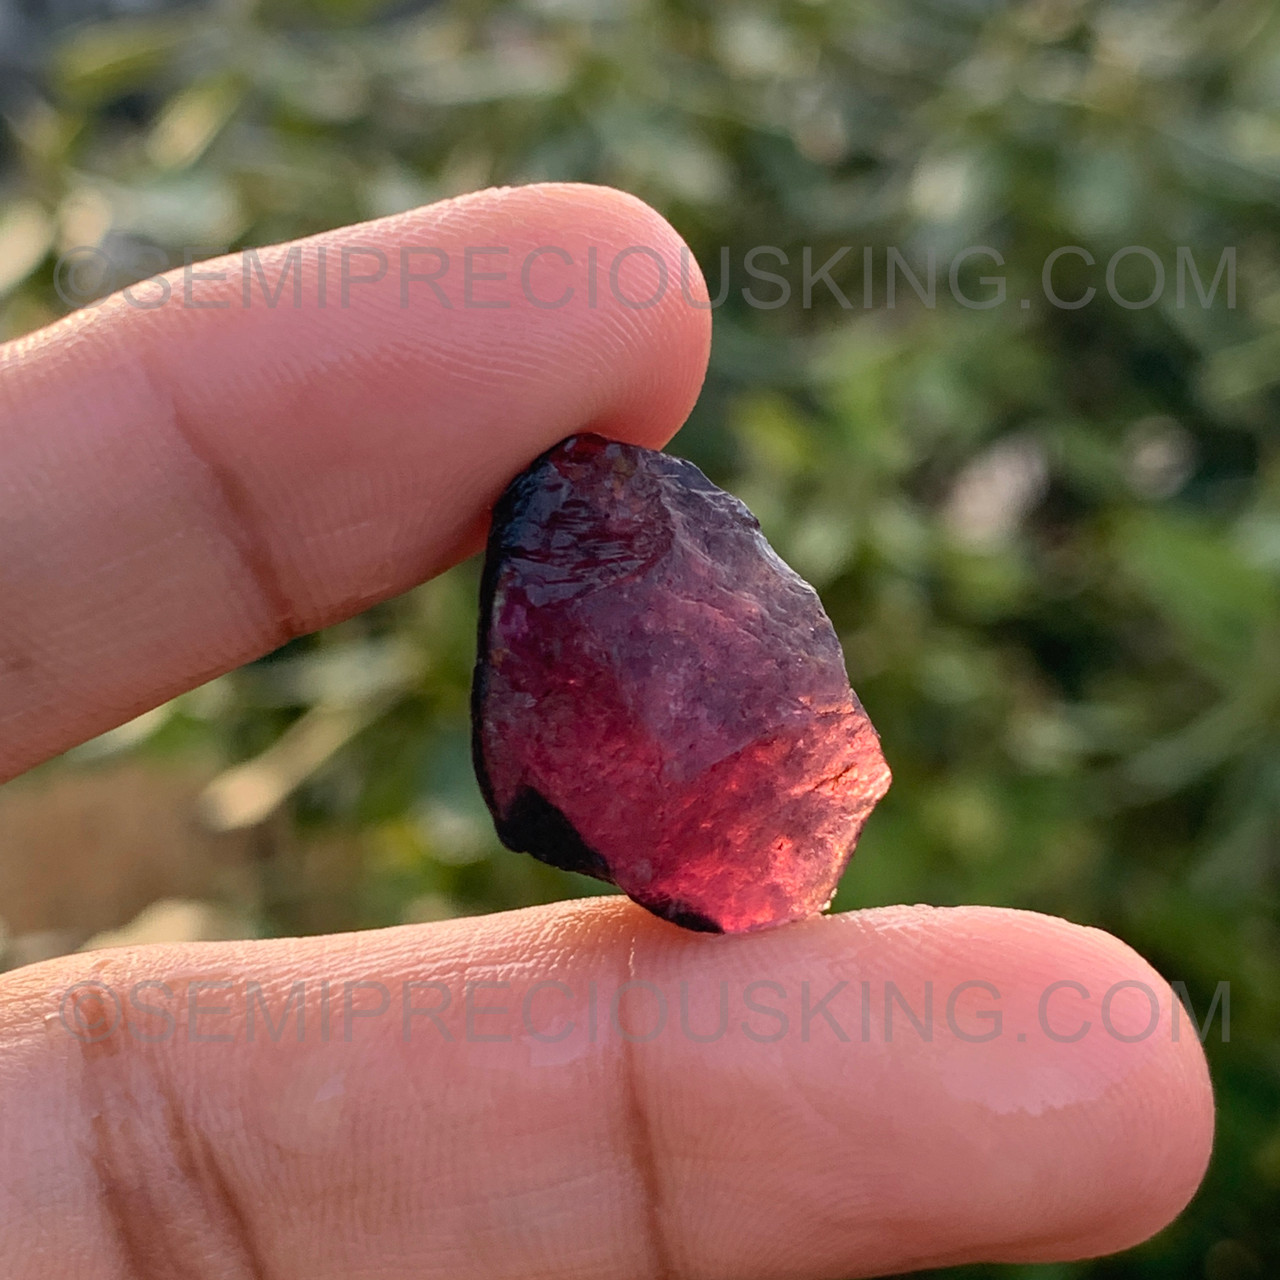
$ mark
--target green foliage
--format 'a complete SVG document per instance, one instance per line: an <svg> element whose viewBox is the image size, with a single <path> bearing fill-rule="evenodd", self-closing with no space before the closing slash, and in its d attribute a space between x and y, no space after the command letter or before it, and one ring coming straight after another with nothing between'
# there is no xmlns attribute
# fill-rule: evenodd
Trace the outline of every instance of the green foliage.
<svg viewBox="0 0 1280 1280"><path fill-rule="evenodd" d="M1248 1278L1280 1270L1280 932L1280 451L1275 423L1279 381L1280 13L1266 0L1228 4L844 2L441 3L411 17L371 0L259 0L160 21L133 20L74 32L59 51L51 94L15 113L9 137L16 166L0 216L0 334L17 335L62 313L52 269L58 251L85 244L159 247L257 245L387 213L490 183L569 178L617 184L651 201L684 233L719 293L722 248L731 267L705 395L675 447L750 503L781 553L821 589L896 776L837 898L839 908L893 901L988 902L1037 908L1113 930L1186 986L1201 1016L1219 981L1231 981L1231 1041L1208 1040L1222 1116L1214 1167L1193 1209L1151 1244L1111 1261L970 1275ZM600 889L497 849L469 767L466 719L477 571L473 564L187 696L118 743L160 753L214 742L230 762L253 760L282 738L287 765L329 731L338 745L291 781L285 803L304 842L345 841L343 891L305 867L269 866L263 932L360 926L507 907ZM1128 245L1149 246L1165 270L1165 291L1150 307L1122 305L1105 290L1106 263ZM940 264L936 305L922 303L902 274L888 306L886 260L891 245L921 278L931 251ZM1152 262L1132 252L1115 266L1116 292L1133 301L1152 289ZM1070 244L1093 255L1061 257L1052 277L1059 298L1098 294L1078 310L1052 306L1040 282L1047 255ZM819 280L805 306L800 265L807 246L815 267L848 245L832 273L849 306ZM766 244L786 254L757 260L790 284L787 304L764 309L781 286L745 274L746 252ZM961 303L946 270L970 245L999 250L960 263L955 281L969 299L1006 298L985 310ZM1224 274L1210 306L1199 304L1227 248L1237 254L1233 307Z"/></svg>

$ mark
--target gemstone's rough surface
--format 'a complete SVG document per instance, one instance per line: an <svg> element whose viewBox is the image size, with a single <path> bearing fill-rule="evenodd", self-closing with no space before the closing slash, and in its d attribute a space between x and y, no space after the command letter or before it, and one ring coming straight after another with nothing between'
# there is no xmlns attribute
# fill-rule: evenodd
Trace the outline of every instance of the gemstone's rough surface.
<svg viewBox="0 0 1280 1280"><path fill-rule="evenodd" d="M503 844L552 864L610 881L647 909L686 928L739 933L813 915L828 905L865 820L891 781L876 732L849 685L838 640L815 592L772 551L750 511L685 460L582 433L559 443L514 479L495 507L484 570L478 652L472 694L473 750L477 773Z"/></svg>

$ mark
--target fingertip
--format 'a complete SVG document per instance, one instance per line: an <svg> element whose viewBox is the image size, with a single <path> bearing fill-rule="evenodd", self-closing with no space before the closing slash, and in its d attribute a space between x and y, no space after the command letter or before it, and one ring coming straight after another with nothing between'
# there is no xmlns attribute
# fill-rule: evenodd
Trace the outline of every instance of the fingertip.
<svg viewBox="0 0 1280 1280"><path fill-rule="evenodd" d="M1009 1260L1051 1260L1100 1256L1133 1247L1161 1231L1183 1212L1201 1185L1211 1158L1215 1128L1214 1096L1200 1030L1168 982L1131 946L1100 929L1080 927L1038 916L1046 933L1072 946L1072 964L1089 990L1088 1011L1096 1021L1084 1038L1093 1040L1090 1070L1111 1083L1098 1094L1069 1148L1081 1194L1070 1202L1074 1212L1064 1216L1059 1240L1010 1254Z"/></svg>
<svg viewBox="0 0 1280 1280"><path fill-rule="evenodd" d="M567 309L571 319L584 324L582 337L598 347L601 324L620 324L621 345L611 352L618 358L613 370L617 384L631 383L580 426L630 442L661 449L687 417L702 386L711 344L711 311L705 279L687 243L664 216L638 196L614 187L580 182L547 182L483 189L402 215L409 234L423 225L446 230L457 222L478 246L488 230L526 254L544 249L551 258L567 252L583 270L574 282L577 288ZM599 352L584 348L582 373L591 374L599 363Z"/></svg>
<svg viewBox="0 0 1280 1280"><path fill-rule="evenodd" d="M959 1252L955 1261L1052 1262L1108 1255L1138 1245L1170 1224L1190 1202L1206 1173L1214 1136L1214 1103L1206 1058L1196 1026L1165 979L1130 945L1101 929L1030 911L967 905L955 908L889 908L888 922L915 935L922 946L941 945L955 981L982 971L1002 973L1011 1020L990 1055L974 1054L972 1043L954 1043L940 1077L957 1098L979 1103L993 1117L1008 1118L1011 1141L1000 1157L1007 1167L969 1165L974 1187L986 1187L990 1244Z"/></svg>
<svg viewBox="0 0 1280 1280"><path fill-rule="evenodd" d="M820 919L741 938L697 939L645 925L637 967L662 988L685 982L694 993L727 978L737 994L763 982L757 1001L779 1010L750 1024L769 1034L790 1016L775 1044L690 1046L678 1037L652 1047L656 1133L671 1149L673 1235L697 1247L686 1261L691 1268L754 1276L751 1259L765 1258L779 1275L810 1273L768 1252L823 1221L823 1274L873 1275L915 1267L987 1262L1049 1262L1101 1255L1132 1246L1160 1230L1183 1209L1202 1179L1213 1139L1213 1106L1203 1051L1187 1017L1177 1021L1173 992L1144 959L1108 934L1034 913L985 908L894 907ZM735 1178L722 1215L710 1215L700 1190L712 1177L728 1180L723 1161L709 1158L728 1131L747 1168L769 1168L769 1178ZM695 998L691 1026L715 1025L714 1002ZM752 1117L749 1137L736 1117Z"/></svg>

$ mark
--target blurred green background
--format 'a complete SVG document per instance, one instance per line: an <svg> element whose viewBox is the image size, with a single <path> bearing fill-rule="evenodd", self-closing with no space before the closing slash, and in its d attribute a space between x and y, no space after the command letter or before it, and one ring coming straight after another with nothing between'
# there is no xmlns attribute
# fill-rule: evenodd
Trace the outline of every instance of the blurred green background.
<svg viewBox="0 0 1280 1280"><path fill-rule="evenodd" d="M1280 431L1280 111L1280 11L1268 0L1192 4L966 0L722 4L654 0L388 5L372 0L244 0L72 26L53 45L44 84L8 85L0 167L0 337L15 337L66 313L53 268L61 251L95 245L142 278L194 246L261 245L497 183L573 178L613 184L649 200L685 235L718 294L723 248L731 266L704 396L674 447L751 505L779 552L820 589L896 776L841 887L836 907L918 901L1026 906L1113 930L1185 987L1201 1018L1220 982L1230 982L1230 1040L1215 1021L1207 1045L1222 1111L1212 1172L1189 1212L1149 1244L1116 1258L1070 1266L967 1269L969 1277L1268 1277L1280 1274ZM236 904L252 933L308 932L484 912L601 889L499 849L470 771L467 713L477 575L474 563L190 694L13 785L67 786L66 776L203 761L215 777L198 804L204 829L253 837ZM1105 263L1128 245L1147 246L1164 266L1164 292L1149 306L1122 305L1106 291ZM760 244L787 253L790 302L751 307L743 255ZM931 251L940 265L937 305L927 306L900 276L895 307L884 305L889 245L921 276ZM1178 246L1189 248L1206 289L1228 248L1236 254L1234 306L1225 272L1210 305L1175 289ZM946 270L965 246L997 248L1006 265L975 257L957 277L969 298L993 298L980 276L1003 275L1006 299L984 310L959 303ZM833 274L852 306L821 285L800 305L802 248L819 263L848 244ZM1053 280L1062 298L1099 293L1078 310L1051 306L1040 284L1045 256L1067 244L1093 254L1059 261ZM1152 263L1133 253L1116 270L1116 293L1139 302L1152 289ZM863 307L863 247L873 249L873 306Z"/></svg>

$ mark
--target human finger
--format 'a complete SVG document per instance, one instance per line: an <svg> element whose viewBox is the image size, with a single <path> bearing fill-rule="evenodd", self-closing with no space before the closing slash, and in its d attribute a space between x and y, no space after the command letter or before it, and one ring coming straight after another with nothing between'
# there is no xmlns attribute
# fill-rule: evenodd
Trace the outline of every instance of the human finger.
<svg viewBox="0 0 1280 1280"><path fill-rule="evenodd" d="M703 280L675 231L642 201L612 189L575 184L545 184L487 191L297 242L219 259L139 285L0 350L0 780L214 676L422 581L479 547L489 506L511 475L554 441L583 428L658 448L678 429L696 397L707 363L710 323Z"/></svg>
<svg viewBox="0 0 1280 1280"><path fill-rule="evenodd" d="M1136 953L1106 934L1031 913L982 908L889 908L813 920L749 936L692 935L616 897L433 925L323 938L131 949L65 958L8 975L0 992L0 1247L11 1280L59 1275L96 1280L199 1274L289 1278L707 1277L832 1280L972 1261L1050 1261L1107 1253L1141 1241L1175 1216L1199 1185L1212 1139L1212 1102L1200 1042L1165 984Z"/></svg>

